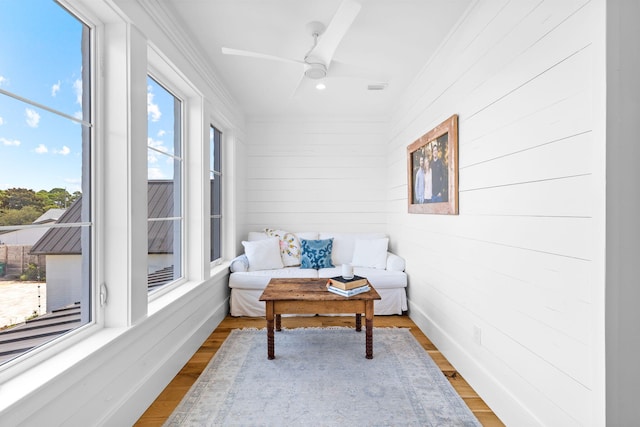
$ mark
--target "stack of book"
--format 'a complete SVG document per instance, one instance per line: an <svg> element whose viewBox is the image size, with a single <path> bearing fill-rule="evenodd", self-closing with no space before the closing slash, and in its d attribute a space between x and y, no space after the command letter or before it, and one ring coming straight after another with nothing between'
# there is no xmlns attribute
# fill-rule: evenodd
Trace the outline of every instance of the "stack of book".
<svg viewBox="0 0 640 427"><path fill-rule="evenodd" d="M330 278L327 283L327 288L329 291L342 296L348 297L369 291L371 288L366 278L354 275L352 279L346 279L340 276Z"/></svg>

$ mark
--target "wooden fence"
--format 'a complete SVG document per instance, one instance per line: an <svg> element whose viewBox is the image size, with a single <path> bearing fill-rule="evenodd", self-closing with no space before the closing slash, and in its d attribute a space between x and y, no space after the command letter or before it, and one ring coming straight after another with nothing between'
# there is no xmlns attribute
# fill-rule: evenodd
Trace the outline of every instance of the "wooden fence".
<svg viewBox="0 0 640 427"><path fill-rule="evenodd" d="M4 276L0 276L2 279L17 278L27 270L29 264L33 264L40 269L41 275L44 277L46 273L46 255L30 255L31 245L8 245L2 244L0 247L0 263L4 264Z"/></svg>

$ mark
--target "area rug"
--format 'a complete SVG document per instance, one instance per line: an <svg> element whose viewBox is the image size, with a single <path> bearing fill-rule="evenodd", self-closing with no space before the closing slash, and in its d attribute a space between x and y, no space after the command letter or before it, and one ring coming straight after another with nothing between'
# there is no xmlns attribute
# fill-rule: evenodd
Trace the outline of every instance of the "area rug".
<svg viewBox="0 0 640 427"><path fill-rule="evenodd" d="M436 427L481 425L449 383L435 363L406 328L373 328L373 360L365 359L365 332L343 327L339 328L307 328L285 329L275 333L275 360L268 360L266 329L233 330L199 378L167 421L164 426L430 426Z"/></svg>

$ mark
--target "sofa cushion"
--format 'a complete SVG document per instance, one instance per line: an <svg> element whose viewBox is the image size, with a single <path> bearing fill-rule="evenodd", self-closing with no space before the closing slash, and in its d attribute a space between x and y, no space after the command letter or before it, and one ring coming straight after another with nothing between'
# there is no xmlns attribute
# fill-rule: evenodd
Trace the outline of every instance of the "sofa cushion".
<svg viewBox="0 0 640 427"><path fill-rule="evenodd" d="M352 263L353 267L367 267L379 269L385 269L386 267L388 243L389 239L385 237L386 238L370 239L356 239Z"/></svg>
<svg viewBox="0 0 640 427"><path fill-rule="evenodd" d="M361 239L375 239L388 237L384 233L344 232L345 233L321 232L318 238L323 239L334 238L332 257L332 261L334 265L339 265L351 263L353 258L356 240Z"/></svg>
<svg viewBox="0 0 640 427"><path fill-rule="evenodd" d="M271 278L314 278L318 277L318 270L312 269L302 269L299 267L289 267L281 269L243 272L232 273L229 277L229 288L265 290L264 289Z"/></svg>
<svg viewBox="0 0 640 427"><path fill-rule="evenodd" d="M333 239L325 239L313 240L301 239L301 269L308 269L310 268L315 269L333 267L331 260L333 241Z"/></svg>
<svg viewBox="0 0 640 427"><path fill-rule="evenodd" d="M280 254L279 242L279 238L269 238L269 239L253 241L242 241L249 264L249 271L264 270L280 269L284 267Z"/></svg>

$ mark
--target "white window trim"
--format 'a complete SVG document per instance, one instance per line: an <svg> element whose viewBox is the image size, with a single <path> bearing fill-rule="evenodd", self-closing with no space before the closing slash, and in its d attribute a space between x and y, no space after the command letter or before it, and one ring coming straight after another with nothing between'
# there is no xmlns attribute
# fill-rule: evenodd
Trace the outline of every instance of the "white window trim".
<svg viewBox="0 0 640 427"><path fill-rule="evenodd" d="M101 96L102 81L98 69L98 60L104 48L101 43L104 39L104 32L99 20L91 13L85 10L79 10L65 1L60 1L60 7L67 10L71 14L89 28L90 39L89 43L90 81L91 92L90 107L91 117L89 122L71 117L48 107L26 100L29 103L88 127L91 134L90 139L90 148L91 152L89 168L90 172L90 200L91 222L74 224L90 225L91 242L89 252L91 268L89 277L91 290L90 313L90 321L40 346L34 348L0 366L0 384L4 384L15 378L44 365L48 366L52 357L59 353L75 346L100 331L103 326L103 316L98 304L99 286L96 266L99 252L97 243L98 231L96 218L97 174L97 150L101 136L97 129L101 116L101 109L97 101ZM2 391L4 387L0 387L0 403L5 401ZM5 408L0 405L0 411Z"/></svg>
<svg viewBox="0 0 640 427"><path fill-rule="evenodd" d="M175 86L175 80L181 78L177 76L170 77L164 77L162 72L155 70L150 59L148 76L152 78L157 84L167 91L174 97L180 101L180 152L180 156L155 149L147 144L147 148L158 152L164 156L170 157L181 162L180 173L180 208L181 216L177 217L153 218L147 218L147 222L170 220L180 220L180 232L181 240L180 244L181 248L180 252L181 276L176 279L171 281L148 293L148 301L152 301L162 295L167 293L186 282L185 266L186 258L185 250L186 248L186 222L185 218L186 212L186 198L185 194L187 186L186 177L185 163L188 141L188 134L186 129L187 115L187 99ZM175 169L173 182L175 183Z"/></svg>

